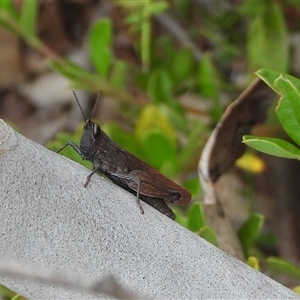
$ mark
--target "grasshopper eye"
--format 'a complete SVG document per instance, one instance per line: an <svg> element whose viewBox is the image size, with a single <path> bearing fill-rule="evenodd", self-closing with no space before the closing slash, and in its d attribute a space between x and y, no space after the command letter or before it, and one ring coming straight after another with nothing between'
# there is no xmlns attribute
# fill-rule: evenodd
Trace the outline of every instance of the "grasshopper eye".
<svg viewBox="0 0 300 300"><path fill-rule="evenodd" d="M93 137L96 138L100 136L100 132L101 132L99 125L94 123L93 126Z"/></svg>

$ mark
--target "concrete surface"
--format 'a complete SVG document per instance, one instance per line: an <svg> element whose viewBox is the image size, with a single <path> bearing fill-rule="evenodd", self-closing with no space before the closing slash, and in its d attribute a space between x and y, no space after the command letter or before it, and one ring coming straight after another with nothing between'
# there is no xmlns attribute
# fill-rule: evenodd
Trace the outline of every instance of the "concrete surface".
<svg viewBox="0 0 300 300"><path fill-rule="evenodd" d="M83 185L89 170L31 141L16 133L0 119L0 257L8 261L13 260L32 265L101 278L105 275L114 275L123 286L154 299L287 299L300 299L295 293L223 252L187 230L143 202L145 214L141 214L132 195L100 176L93 176L87 189ZM1 283L31 299L91 299L91 295L86 295L71 291L18 279L13 279L0 276Z"/></svg>

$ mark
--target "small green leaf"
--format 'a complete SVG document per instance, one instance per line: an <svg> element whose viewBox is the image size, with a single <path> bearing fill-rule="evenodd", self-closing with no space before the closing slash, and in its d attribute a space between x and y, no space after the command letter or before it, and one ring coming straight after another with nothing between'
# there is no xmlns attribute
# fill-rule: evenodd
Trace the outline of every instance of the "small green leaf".
<svg viewBox="0 0 300 300"><path fill-rule="evenodd" d="M275 92L281 96L276 109L276 113L278 118L284 129L291 138L298 144L300 144L300 115L299 111L300 105L300 80L294 77L287 74L281 74L278 72L271 70L263 69L256 72L256 74L272 88Z"/></svg>
<svg viewBox="0 0 300 300"><path fill-rule="evenodd" d="M298 294L300 294L300 286L295 286L297 287L293 287L293 291Z"/></svg>
<svg viewBox="0 0 300 300"><path fill-rule="evenodd" d="M144 1L129 1L119 0L114 1L119 5L125 8L128 8L133 9L131 8L138 9L142 9L140 8L144 5Z"/></svg>
<svg viewBox="0 0 300 300"><path fill-rule="evenodd" d="M191 193L193 197L199 197L202 191L199 179L197 176L192 178L187 179L184 183L184 187Z"/></svg>
<svg viewBox="0 0 300 300"><path fill-rule="evenodd" d="M262 225L263 227L264 218L262 215L258 214L252 214L241 227L238 231L238 236L240 240L241 244L241 245L246 256L250 255L249 254L250 249L253 245L259 235L261 231Z"/></svg>
<svg viewBox="0 0 300 300"><path fill-rule="evenodd" d="M136 32L140 31L140 24L143 20L143 14L142 16L141 11L135 11L137 12L132 12L132 13L126 16L125 17L125 22L133 27L130 29L133 31L131 32Z"/></svg>
<svg viewBox="0 0 300 300"><path fill-rule="evenodd" d="M247 261L248 265L256 270L259 270L260 269L259 265L259 261L258 258L253 256L249 256L247 259Z"/></svg>
<svg viewBox="0 0 300 300"><path fill-rule="evenodd" d="M157 169L167 172L169 176L173 176L175 172L176 168L175 164L176 160L177 142L175 132L173 128L160 110L156 106L148 105L141 112L136 125L136 136L143 148L143 151L146 155L148 162Z"/></svg>
<svg viewBox="0 0 300 300"><path fill-rule="evenodd" d="M20 300L24 298L20 295L18 294L14 296L11 300Z"/></svg>
<svg viewBox="0 0 300 300"><path fill-rule="evenodd" d="M15 13L16 11L15 7L13 3L13 1L9 0L5 1L0 1L0 9L2 12L4 9L7 13L12 14L10 13Z"/></svg>
<svg viewBox="0 0 300 300"><path fill-rule="evenodd" d="M175 132L173 128L162 112L161 113L160 109L153 105L147 105L141 112L138 120L136 126L136 133L138 137L142 137L142 136L146 130L147 131L154 128L160 128L166 135L175 146L176 144L176 136Z"/></svg>
<svg viewBox="0 0 300 300"><path fill-rule="evenodd" d="M166 10L168 9L169 5L167 1L162 1L156 0L154 1L149 1L148 9L148 13L152 15L154 14L158 14L162 13Z"/></svg>
<svg viewBox="0 0 300 300"><path fill-rule="evenodd" d="M150 76L148 83L148 92L150 96L150 99L156 104L162 103L166 103L170 102L171 96L172 82L170 77L167 71L163 69L158 69L153 72Z"/></svg>
<svg viewBox="0 0 300 300"><path fill-rule="evenodd" d="M217 237L213 229L207 226L203 226L198 232L199 235L207 241L213 245L218 246Z"/></svg>
<svg viewBox="0 0 300 300"><path fill-rule="evenodd" d="M213 100L213 106L211 110L211 114L214 120L219 120L222 114L219 96L220 84L220 78L212 62L210 55L206 52L202 57L199 66L198 80L199 84L199 89L202 96L209 98Z"/></svg>
<svg viewBox="0 0 300 300"><path fill-rule="evenodd" d="M243 143L259 151L267 154L276 156L284 158L295 159L300 159L300 149L286 141L276 138L272 138L256 137L252 136L248 135L250 136L243 136Z"/></svg>
<svg viewBox="0 0 300 300"><path fill-rule="evenodd" d="M258 77L262 79L266 84L278 94L281 95L281 93L280 89L276 86L274 84L276 80L282 76L292 82L292 84L297 88L295 89L300 90L300 81L299 79L288 74L283 74L280 72L268 69L261 69L254 73L258 76Z"/></svg>
<svg viewBox="0 0 300 300"><path fill-rule="evenodd" d="M193 130L189 133L188 138L185 145L181 150L178 157L177 156L178 163L178 167L180 170L184 168L188 163L190 161L191 157L197 153L198 150L199 152L202 144L202 147L204 143L205 142L198 138L203 135L206 129L203 123L195 123L194 126Z"/></svg>
<svg viewBox="0 0 300 300"><path fill-rule="evenodd" d="M18 21L20 16L15 6L12 1L0 1L0 23L2 26L2 22L6 24L8 23L9 19L11 19L15 21Z"/></svg>
<svg viewBox="0 0 300 300"><path fill-rule="evenodd" d="M268 232L261 232L261 233L257 239L256 244L259 247L266 249L266 248L270 249L276 247L278 244L275 237L274 233Z"/></svg>
<svg viewBox="0 0 300 300"><path fill-rule="evenodd" d="M216 71L212 62L209 54L205 53L203 56L201 61L199 65L199 88L202 96L214 99L218 99L218 83Z"/></svg>
<svg viewBox="0 0 300 300"><path fill-rule="evenodd" d="M284 273L298 280L300 280L300 268L282 259L275 257L271 256L266 259L267 265L268 263L269 268L275 271Z"/></svg>
<svg viewBox="0 0 300 300"><path fill-rule="evenodd" d="M248 21L248 37L247 52L252 71L262 67L275 69L283 72L287 71L289 55L288 35L282 7L283 6L276 2L263 2L257 3L249 1L247 4L250 14Z"/></svg>
<svg viewBox="0 0 300 300"><path fill-rule="evenodd" d="M276 109L276 113L281 124L288 135L300 146L300 95L299 91L290 80L281 75L276 81L275 79L274 86L277 87L281 94L281 97L279 101Z"/></svg>
<svg viewBox="0 0 300 300"><path fill-rule="evenodd" d="M104 93L107 91L108 87L106 80L98 75L90 73L85 69L73 63L66 60L62 64L52 60L48 63L52 69L61 74L72 81L72 84L78 88L85 89L90 91L99 92L101 89Z"/></svg>
<svg viewBox="0 0 300 300"><path fill-rule="evenodd" d="M90 57L93 65L99 74L107 78L111 62L112 50L111 51L112 33L112 26L111 22L108 18L104 18L99 21L95 23L92 27L90 31L89 42Z"/></svg>
<svg viewBox="0 0 300 300"><path fill-rule="evenodd" d="M121 90L122 88L125 89L127 82L128 75L129 69L129 65L125 61L117 60L116 60L112 66L112 67L109 78L109 84L110 82L112 88L114 89Z"/></svg>
<svg viewBox="0 0 300 300"><path fill-rule="evenodd" d="M140 141L143 147L143 149L147 156L147 161L149 161L151 165L160 170L163 166L167 169L164 171L168 171L168 175L171 176L175 173L175 167L171 166L175 164L176 158L176 145L173 143L162 129L158 128L152 128L154 129L149 129L143 133L142 137ZM169 165L164 166L167 163Z"/></svg>
<svg viewBox="0 0 300 300"><path fill-rule="evenodd" d="M184 111L178 102L176 103L172 103L176 105L164 104L159 106L159 108L164 115L170 123L175 130L175 128L179 131L186 133L190 132L189 131L187 124L187 120Z"/></svg>
<svg viewBox="0 0 300 300"><path fill-rule="evenodd" d="M190 74L192 69L194 66L194 58L191 49L186 48L174 53L174 59L171 66L172 70L171 75L174 81L179 83L179 82L183 80Z"/></svg>
<svg viewBox="0 0 300 300"><path fill-rule="evenodd" d="M84 76L91 78L89 79L94 79L94 76L85 69L80 66L69 61L64 61L64 63L59 63L53 60L49 62L51 68L52 68L59 73L68 78L72 80L79 78L81 78Z"/></svg>
<svg viewBox="0 0 300 300"><path fill-rule="evenodd" d="M199 203L195 203L189 208L188 215L187 228L192 231L195 232L200 230L205 224L204 220L204 216L202 208L200 204Z"/></svg>
<svg viewBox="0 0 300 300"><path fill-rule="evenodd" d="M26 38L30 38L35 37L36 33L37 13L38 6L39 2L36 0L25 0L23 3L21 12L20 25L21 25L22 35L26 37Z"/></svg>
<svg viewBox="0 0 300 300"><path fill-rule="evenodd" d="M0 299L12 299L16 294L16 293L12 291L8 288L3 285L0 284Z"/></svg>
<svg viewBox="0 0 300 300"><path fill-rule="evenodd" d="M274 84L275 80L282 74L280 72L268 69L260 69L254 73L262 80L272 89L277 93L279 93L278 89L275 86L274 88Z"/></svg>

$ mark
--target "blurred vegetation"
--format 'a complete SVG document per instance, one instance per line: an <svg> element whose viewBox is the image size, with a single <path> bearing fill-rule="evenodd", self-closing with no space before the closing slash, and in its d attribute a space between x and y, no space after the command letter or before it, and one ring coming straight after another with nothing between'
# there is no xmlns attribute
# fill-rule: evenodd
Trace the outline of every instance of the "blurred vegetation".
<svg viewBox="0 0 300 300"><path fill-rule="evenodd" d="M85 90L96 95L99 91L117 101L119 111L129 123L130 130L124 128L116 122L101 124L102 129L115 141L127 150L143 159L169 177L179 182L190 190L194 199L200 199L201 191L196 170L200 154L212 128L220 118L224 109L254 78L254 72L261 68L271 69L277 72L289 73L290 55L288 39L291 30L288 26L285 15L288 10L293 9L299 13L300 4L292 1L276 1L260 2L242 1L238 4L228 1L198 4L194 1L112 1L123 13L127 29L135 38L134 48L139 58L139 64L115 57L113 49L114 35L114 25L109 17L104 17L96 21L89 29L89 55L93 70L87 70L48 48L41 38L37 35L39 5L38 1L27 0L23 2L21 9L17 9L12 1L0 1L0 25L23 40L28 45L44 54L48 59L49 67L69 80L72 88ZM300 269L276 257L267 258L259 249L260 244L268 242L272 246L276 244L274 237L264 237L262 230L264 219L262 215L252 212L237 233L249 265L257 269L272 270L283 272L299 279ZM189 207L188 211L176 211L177 222L216 245L217 241L215 234L205 223L205 218L201 205L195 202ZM156 18L167 12L184 26L186 36L195 41L195 45L175 39L165 32L155 33L153 29ZM54 150L71 140L78 144L81 136L82 123L74 134L61 132L47 146ZM63 154L80 163L84 163L72 149L66 149ZM187 103L182 100L184 95L192 95L195 102ZM2 292L2 298L10 299L8 295ZM139 91L140 97L133 93L134 89Z"/></svg>

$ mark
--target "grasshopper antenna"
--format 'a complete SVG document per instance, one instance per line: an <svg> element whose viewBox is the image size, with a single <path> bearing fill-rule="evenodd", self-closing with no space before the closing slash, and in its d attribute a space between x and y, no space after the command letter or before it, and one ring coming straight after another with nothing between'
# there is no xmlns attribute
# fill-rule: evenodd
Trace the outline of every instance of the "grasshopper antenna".
<svg viewBox="0 0 300 300"><path fill-rule="evenodd" d="M94 114L97 107L102 94L102 92L101 90L98 94L97 98L91 112L89 117L88 120L89 121L90 121Z"/></svg>
<svg viewBox="0 0 300 300"><path fill-rule="evenodd" d="M86 118L81 105L80 104L80 103L76 94L74 91L72 91L76 101L79 107L85 123L88 121L90 121L93 116L98 105L99 101L101 97L100 97L102 93L102 91L99 92L95 103L93 107L89 117L88 120Z"/></svg>
<svg viewBox="0 0 300 300"><path fill-rule="evenodd" d="M76 101L79 107L85 123L87 122L85 121L87 121L83 111L82 106L81 106L76 94L75 91L72 91Z"/></svg>

